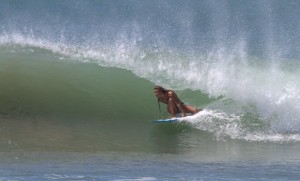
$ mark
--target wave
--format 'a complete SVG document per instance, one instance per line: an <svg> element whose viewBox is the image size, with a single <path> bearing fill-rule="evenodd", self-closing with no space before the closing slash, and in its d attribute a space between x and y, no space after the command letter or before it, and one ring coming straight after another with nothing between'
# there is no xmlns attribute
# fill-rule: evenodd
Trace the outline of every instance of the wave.
<svg viewBox="0 0 300 181"><path fill-rule="evenodd" d="M299 27L295 26L298 17L297 2L282 3L278 1L253 1L245 3L226 1L219 2L215 1L189 1L185 3L167 1L163 2L157 1L142 3L138 1L125 1L119 4L108 1L75 1L71 3L67 1L40 2L30 1L24 3L17 1L6 1L1 8L0 42L1 74L3 87L1 109L2 115L20 115L41 116L50 115L60 117L103 117L103 119L149 120L157 115L156 103L152 93L153 84L158 84L176 90L186 103L234 116L237 122L232 124L240 126L236 130L244 135L254 130L268 134L268 131L281 134L299 132L300 124L300 113L299 48ZM206 128L222 136L225 130L214 130L220 127L211 123L212 128ZM222 120L231 124L232 119L225 116ZM234 138L239 136L225 133ZM198 129L207 129L197 125ZM20 17L26 20L21 22ZM50 95L45 97L44 92Z"/></svg>
<svg viewBox="0 0 300 181"><path fill-rule="evenodd" d="M1 94L1 115L12 117L53 119L76 120L87 119L91 120L136 122L153 120L159 117L156 99L153 95L152 90L155 82L138 74L132 74L130 71L118 68L101 67L95 59L76 59L62 53L56 54L53 50L43 49L33 46L15 44L13 48L7 45L2 46L1 61ZM268 113L261 112L260 107L255 105L255 99L249 101L243 97L237 98L242 92L233 97L229 93L215 94L194 89L175 90L185 102L205 109L189 121L192 127L209 132L215 135L217 139L242 139L250 141L298 141L298 129L290 126L298 122L289 121L282 125L281 115L264 116ZM162 76L161 83L165 85L172 85L168 79ZM180 83L173 85L180 87ZM163 116L168 116L165 111ZM291 117L296 115L289 113Z"/></svg>
<svg viewBox="0 0 300 181"><path fill-rule="evenodd" d="M155 101L152 94L153 84L136 77L128 71L114 68L102 68L96 64L89 64L77 63L70 59L67 60L46 50L34 49L30 48L31 51L19 52L14 51L7 54L1 54L1 85L2 89L1 94L1 113L4 115L12 115L28 117L40 117L75 118L83 119L84 118L108 120L121 119L130 119L134 120L157 115L156 108L154 115Z"/></svg>

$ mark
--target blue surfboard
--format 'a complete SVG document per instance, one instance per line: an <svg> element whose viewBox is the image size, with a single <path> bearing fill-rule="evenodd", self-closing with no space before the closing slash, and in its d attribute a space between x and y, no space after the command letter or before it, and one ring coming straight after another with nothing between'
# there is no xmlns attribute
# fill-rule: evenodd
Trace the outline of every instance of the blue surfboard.
<svg viewBox="0 0 300 181"><path fill-rule="evenodd" d="M151 122L160 123L172 123L180 121L176 118L171 118L169 119L163 119L151 121Z"/></svg>

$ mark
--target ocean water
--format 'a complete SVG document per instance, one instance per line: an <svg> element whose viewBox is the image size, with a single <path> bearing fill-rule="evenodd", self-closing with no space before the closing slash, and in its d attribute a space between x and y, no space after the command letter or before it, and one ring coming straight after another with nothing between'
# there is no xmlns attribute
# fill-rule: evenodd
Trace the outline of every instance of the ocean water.
<svg viewBox="0 0 300 181"><path fill-rule="evenodd" d="M300 12L300 3L296 1L264 0L244 1L237 0L139 1L135 0L115 1L54 0L50 1L28 0L0 0L0 180L137 180L141 181L164 180L237 180L299 180L300 176L300 43L300 24L298 16ZM150 121L168 117L165 104L160 114L153 90L154 85L161 85L167 88L174 89L183 102L204 110L180 123L165 123L157 124Z"/></svg>

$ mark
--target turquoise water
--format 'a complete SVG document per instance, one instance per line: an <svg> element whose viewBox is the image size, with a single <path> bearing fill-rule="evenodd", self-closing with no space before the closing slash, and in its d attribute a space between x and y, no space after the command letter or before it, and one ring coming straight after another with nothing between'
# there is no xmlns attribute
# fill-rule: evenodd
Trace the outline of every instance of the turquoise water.
<svg viewBox="0 0 300 181"><path fill-rule="evenodd" d="M300 176L299 152L300 144L300 100L299 27L298 17L300 4L296 1L163 1L50 1L0 1L0 180L271 180L298 180ZM184 103L203 108L201 112L178 123L154 123L150 121L169 117L164 104L160 114L158 109L157 100L153 94L153 87L158 84L174 90Z"/></svg>

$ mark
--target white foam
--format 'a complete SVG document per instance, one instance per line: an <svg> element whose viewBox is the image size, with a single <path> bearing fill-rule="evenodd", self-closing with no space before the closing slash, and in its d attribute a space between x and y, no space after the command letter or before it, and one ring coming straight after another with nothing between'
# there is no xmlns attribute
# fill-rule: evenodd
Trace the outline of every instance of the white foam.
<svg viewBox="0 0 300 181"><path fill-rule="evenodd" d="M198 129L206 131L211 132L215 134L216 138L221 139L225 137L237 138L241 135L243 134L243 130L241 127L240 116L232 114L228 114L224 112L220 112L215 110L211 110L205 109L192 116L188 116L183 118L180 118L180 121L186 122L190 124L194 127Z"/></svg>
<svg viewBox="0 0 300 181"><path fill-rule="evenodd" d="M248 141L271 142L300 142L300 133L282 133L276 132L272 130L264 130L260 131L256 130L250 131L247 129L250 127L245 127L242 122L242 117L238 115L234 114L230 114L223 112L214 110L204 109L204 110L194 115L181 118L179 118L180 122L188 123L193 127L197 129L205 131L210 132L215 135L216 139L220 140L228 138L233 139L244 140Z"/></svg>

